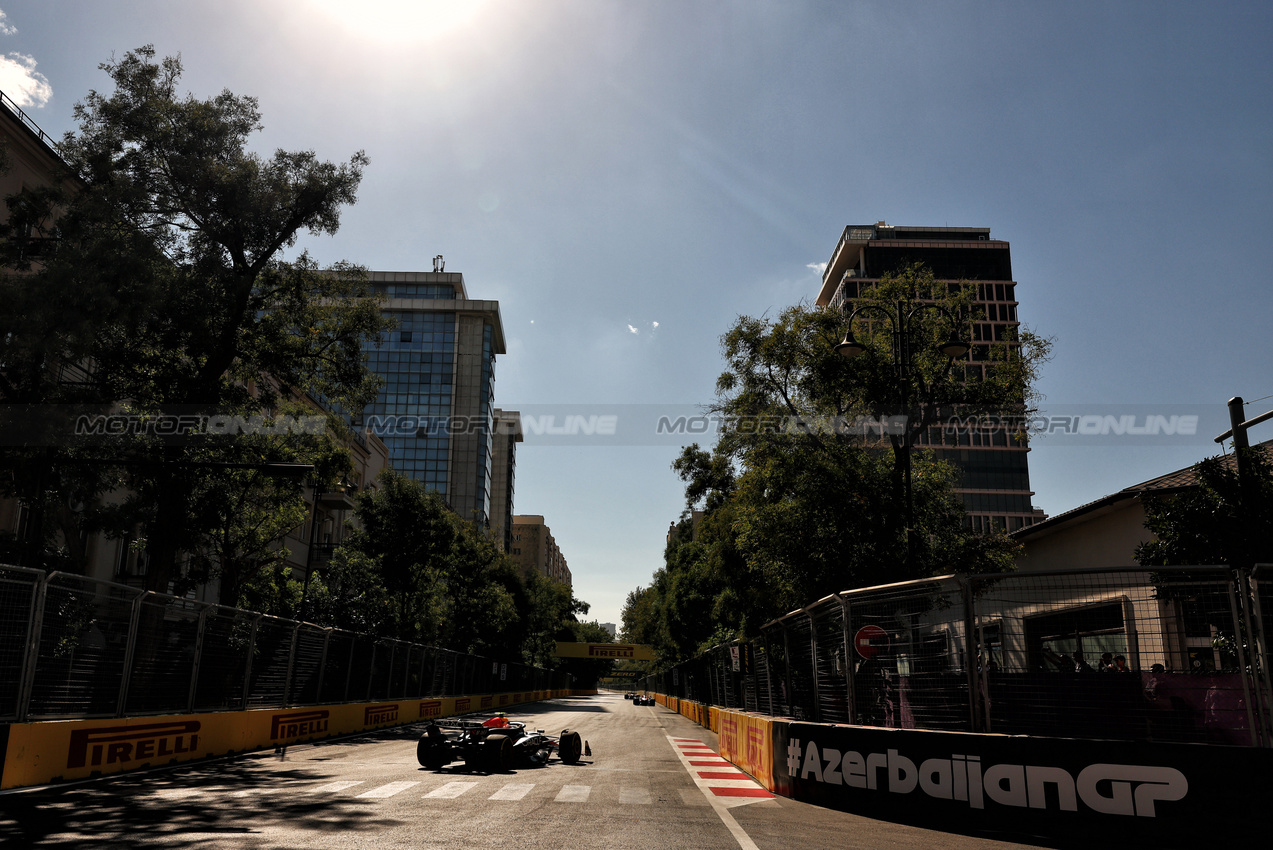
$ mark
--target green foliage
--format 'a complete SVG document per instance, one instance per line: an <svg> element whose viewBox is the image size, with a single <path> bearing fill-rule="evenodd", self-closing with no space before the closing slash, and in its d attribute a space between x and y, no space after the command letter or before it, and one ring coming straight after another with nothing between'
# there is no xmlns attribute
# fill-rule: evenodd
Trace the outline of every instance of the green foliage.
<svg viewBox="0 0 1273 850"><path fill-rule="evenodd" d="M556 641L582 640L577 615L587 613L588 605L575 599L569 587L539 574L523 575L483 531L452 513L438 494L392 470L384 472L376 487L359 494L357 512L360 527L353 529L330 563L316 570L311 582L307 619L322 624L394 637L490 657L510 658L545 667L559 666L560 660L553 657Z"/></svg>
<svg viewBox="0 0 1273 850"><path fill-rule="evenodd" d="M1235 462L1222 456L1205 459L1194 467L1198 485L1175 493L1146 495L1143 501L1146 514L1145 526L1156 538L1137 547L1135 557L1142 566L1227 564L1236 567L1273 562L1273 463L1266 448L1253 447L1241 451L1247 479L1245 487L1239 478Z"/></svg>
<svg viewBox="0 0 1273 850"><path fill-rule="evenodd" d="M687 507L705 511L696 529L683 521L651 586L631 593L624 610L624 632L657 646L667 660L682 660L727 637L754 636L767 621L836 591L952 572L1011 570L1016 546L1004 534L980 535L964 530L964 507L955 493L958 471L926 450L907 450L925 430L944 417L1028 412L1035 399L1033 385L1051 344L1026 330L1001 345L974 345L969 363L988 363L986 372L961 368L938 350L953 335L971 337L975 287L938 281L920 265L885 278L855 306L873 305L860 313L853 332L867 351L851 360L834 352L845 331L844 313L801 305L783 311L777 319L741 317L721 339L726 369L719 379L713 411L730 423L710 451L693 444L672 465L686 486ZM881 311L907 316L911 344L906 369L898 370L890 325ZM861 417L880 418L905 415L905 427L893 433L866 433L843 427ZM944 315L927 304L939 305L958 320L954 329ZM911 470L911 497L904 486L907 463Z"/></svg>
<svg viewBox="0 0 1273 850"><path fill-rule="evenodd" d="M311 150L258 155L248 145L262 121L255 99L224 92L207 100L180 94L181 63L174 57L157 61L149 45L101 66L115 85L110 95L93 91L75 108L80 132L68 134L59 148L71 172L59 185L30 190L8 201L15 218L4 244L8 274L0 291L0 402L125 405L131 414L276 416L304 394L355 411L373 400L379 381L366 367L362 342L377 338L386 324L359 268L346 265L321 270L308 256L282 257L301 232L334 234L343 207L353 203L367 158L360 152L341 165L322 161ZM343 466L330 439L217 439L188 434L166 441L130 434L76 448L62 436L55 451L10 453L4 487L29 502L52 495L49 507L72 498L90 505L79 528L62 531L63 541L94 527L137 534L147 542L147 587L164 591L219 572L227 589L221 601L236 604L239 582L278 563L270 549L299 520L303 502L297 484L258 475L264 464L285 461L316 464L320 479ZM56 247L31 262L27 232L57 236ZM175 569L183 552L202 553L188 577ZM105 504L104 493L130 492L121 504Z"/></svg>

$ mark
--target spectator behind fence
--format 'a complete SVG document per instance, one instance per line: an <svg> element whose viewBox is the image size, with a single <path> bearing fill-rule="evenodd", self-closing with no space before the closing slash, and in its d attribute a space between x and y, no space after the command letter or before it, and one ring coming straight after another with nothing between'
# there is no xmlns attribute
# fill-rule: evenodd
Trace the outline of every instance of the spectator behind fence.
<svg viewBox="0 0 1273 850"><path fill-rule="evenodd" d="M1098 668L1099 672L1113 672L1115 669L1115 662L1113 654L1109 652L1104 652L1100 657Z"/></svg>
<svg viewBox="0 0 1273 850"><path fill-rule="evenodd" d="M1127 664L1126 657L1120 654L1114 657L1114 665L1113 670L1116 672L1129 673L1131 671Z"/></svg>
<svg viewBox="0 0 1273 850"><path fill-rule="evenodd" d="M1074 665L1074 671L1080 673L1085 673L1094 672L1093 668L1085 659L1081 647L1075 649L1073 653Z"/></svg>

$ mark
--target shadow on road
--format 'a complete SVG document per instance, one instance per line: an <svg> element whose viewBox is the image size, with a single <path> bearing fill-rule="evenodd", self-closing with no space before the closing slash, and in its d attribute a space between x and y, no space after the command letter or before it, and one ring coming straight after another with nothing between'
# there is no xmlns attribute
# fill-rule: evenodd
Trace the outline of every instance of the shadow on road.
<svg viewBox="0 0 1273 850"><path fill-rule="evenodd" d="M370 831L400 823L377 815L379 810L353 800L305 794L326 778L310 769L261 772L246 762L219 762L214 769L195 767L185 770L119 777L86 784L0 796L0 846L63 848L118 848L138 843L133 839L162 839L166 848L207 847L218 836L249 836L277 824L320 831ZM213 801L205 795L216 788Z"/></svg>

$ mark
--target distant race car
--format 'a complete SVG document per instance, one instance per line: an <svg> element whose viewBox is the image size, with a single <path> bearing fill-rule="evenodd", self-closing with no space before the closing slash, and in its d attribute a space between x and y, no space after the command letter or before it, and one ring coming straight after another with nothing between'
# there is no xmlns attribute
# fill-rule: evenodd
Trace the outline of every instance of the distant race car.
<svg viewBox="0 0 1273 850"><path fill-rule="evenodd" d="M505 715L496 715L485 720L459 718L432 721L417 743L417 760L426 769L437 770L452 762L463 761L467 769L491 772L503 772L516 767L537 767L547 765L554 751L564 764L576 764L584 750L580 734L566 729L557 737L547 735L541 730L529 730L523 722L509 720Z"/></svg>
<svg viewBox="0 0 1273 850"><path fill-rule="evenodd" d="M636 694L633 692L628 692L624 694L625 700L631 700L635 698Z"/></svg>
<svg viewBox="0 0 1273 850"><path fill-rule="evenodd" d="M635 694L632 701L634 705L651 706L656 704L653 696L646 694Z"/></svg>

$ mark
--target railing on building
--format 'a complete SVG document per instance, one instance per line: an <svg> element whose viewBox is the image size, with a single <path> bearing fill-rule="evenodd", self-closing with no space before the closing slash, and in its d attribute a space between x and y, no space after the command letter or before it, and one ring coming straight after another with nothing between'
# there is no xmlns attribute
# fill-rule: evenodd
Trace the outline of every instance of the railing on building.
<svg viewBox="0 0 1273 850"><path fill-rule="evenodd" d="M1214 566L1091 570L935 578L834 594L766 625L758 641L723 646L638 682L638 687L704 703L803 720L884 727L1088 738L1273 746L1273 703L1266 638L1273 613L1273 565L1246 571ZM1125 669L1100 670L1104 653L1123 662Z"/></svg>
<svg viewBox="0 0 1273 850"><path fill-rule="evenodd" d="M66 573L0 565L0 722L81 717L185 713L569 688L568 676L519 663L469 655L435 647L329 628L137 589Z"/></svg>
<svg viewBox="0 0 1273 850"><path fill-rule="evenodd" d="M0 105L2 105L12 113L38 138L54 152L58 153L58 142L46 133L39 126L17 103L12 97L0 90Z"/></svg>

